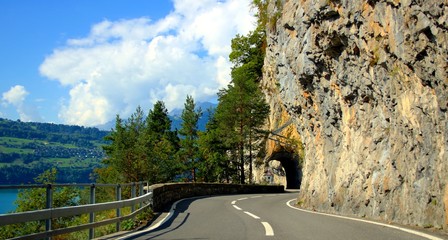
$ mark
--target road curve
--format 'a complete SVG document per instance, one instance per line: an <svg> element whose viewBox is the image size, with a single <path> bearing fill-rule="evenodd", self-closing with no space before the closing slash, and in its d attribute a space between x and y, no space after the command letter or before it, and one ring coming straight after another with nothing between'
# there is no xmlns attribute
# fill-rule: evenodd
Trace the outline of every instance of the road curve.
<svg viewBox="0 0 448 240"><path fill-rule="evenodd" d="M343 239L388 239L399 240L444 239L429 235L425 237L384 226L348 219L316 214L311 212L297 211L286 204L296 197L297 193L279 194L228 195L188 199L179 201L166 221L155 229L148 229L119 239L252 239L330 239L334 240Z"/></svg>

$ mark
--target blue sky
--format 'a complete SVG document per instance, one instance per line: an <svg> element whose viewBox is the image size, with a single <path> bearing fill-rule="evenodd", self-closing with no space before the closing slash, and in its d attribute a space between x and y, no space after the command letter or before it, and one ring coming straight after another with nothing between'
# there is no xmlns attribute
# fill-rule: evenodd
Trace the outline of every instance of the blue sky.
<svg viewBox="0 0 448 240"><path fill-rule="evenodd" d="M248 0L180 0L176 1L160 0L74 0L70 1L48 0L1 0L0 8L0 117L25 121L38 121L93 126L103 124L113 119L116 114L126 117L140 104L147 111L156 100L163 100L169 109L182 107L186 95L190 94L198 101L214 101L217 90L226 86L230 80L228 56L230 52L230 40L237 34L246 34L253 29L255 21Z"/></svg>

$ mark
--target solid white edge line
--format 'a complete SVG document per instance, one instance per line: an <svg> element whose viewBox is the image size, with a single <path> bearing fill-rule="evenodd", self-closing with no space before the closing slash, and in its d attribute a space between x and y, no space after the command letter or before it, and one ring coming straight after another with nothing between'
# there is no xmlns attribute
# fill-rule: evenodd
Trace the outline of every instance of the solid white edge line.
<svg viewBox="0 0 448 240"><path fill-rule="evenodd" d="M170 219L173 215L175 210L178 203L184 200L198 198L200 197L193 197L191 198L187 198L176 201L171 207L170 210L166 216L154 225L140 231L137 231L121 237L117 238L117 240L125 239L133 236L138 235L152 231L158 228Z"/></svg>
<svg viewBox="0 0 448 240"><path fill-rule="evenodd" d="M235 205L233 205L234 208L238 210L242 210L242 209Z"/></svg>
<svg viewBox="0 0 448 240"><path fill-rule="evenodd" d="M301 209L291 205L291 202L298 199L295 198L288 201L287 204L290 208L304 212L322 215L327 216L344 219L373 224L386 227L402 231L419 236L432 240L442 240L444 239L440 238L421 232L409 229L396 226L377 222L367 220L348 217L330 214L311 211L303 209Z"/></svg>
<svg viewBox="0 0 448 240"><path fill-rule="evenodd" d="M250 216L254 218L255 219L259 219L261 218L249 212L245 211L243 212Z"/></svg>
<svg viewBox="0 0 448 240"><path fill-rule="evenodd" d="M272 227L271 226L268 222L261 222L263 225L265 229L265 235L268 236L274 236L274 232Z"/></svg>

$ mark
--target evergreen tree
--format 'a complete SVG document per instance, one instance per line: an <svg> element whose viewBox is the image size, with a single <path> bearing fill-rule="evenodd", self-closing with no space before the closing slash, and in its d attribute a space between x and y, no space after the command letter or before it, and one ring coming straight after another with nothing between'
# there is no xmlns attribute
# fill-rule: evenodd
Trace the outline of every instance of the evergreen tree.
<svg viewBox="0 0 448 240"><path fill-rule="evenodd" d="M146 156L144 143L141 139L141 134L145 126L144 117L144 113L140 106L138 106L135 112L130 116L126 122L123 122L117 114L115 128L110 135L105 138L111 142L111 145L103 147L108 157L104 162L105 163L112 168L107 176L100 177L100 179L107 178L103 180L118 182L135 182L145 180L147 176L144 162L146 161Z"/></svg>
<svg viewBox="0 0 448 240"><path fill-rule="evenodd" d="M225 182L229 183L232 173L232 167L228 164L230 163L227 152L228 152L230 148L226 146L223 140L226 139L222 137L223 133L219 127L218 121L217 121L214 113L209 109L209 120L206 126L206 131L200 132L198 141L199 151L201 161L198 166L199 172L202 178L206 182Z"/></svg>
<svg viewBox="0 0 448 240"><path fill-rule="evenodd" d="M126 153L125 152L127 147L126 140L126 132L123 121L118 114L115 120L115 127L105 139L111 143L102 147L105 152L107 157L103 161L106 167L95 169L95 174L96 172L98 182L109 183L119 183L125 180L123 175L121 175L120 170L123 166L122 161L125 157Z"/></svg>
<svg viewBox="0 0 448 240"><path fill-rule="evenodd" d="M163 102L159 101L154 105L153 110L150 110L146 119L140 105L125 123L117 114L115 129L105 138L111 142L111 144L103 147L106 153L107 157L103 162L107 166L96 170L99 182L115 183L126 182L149 181L152 183L164 182L172 180L178 171L179 166L174 156L178 149L178 138L176 132L171 131L171 122Z"/></svg>
<svg viewBox="0 0 448 240"><path fill-rule="evenodd" d="M146 148L148 152L147 167L148 165L148 173L150 182L155 183L171 181L180 171L181 166L178 162L175 156L179 148L179 139L177 136L177 132L171 130L171 121L168 116L168 112L163 102L158 100L151 111L150 111L146 120L146 130L144 136L146 140Z"/></svg>
<svg viewBox="0 0 448 240"><path fill-rule="evenodd" d="M252 150L254 134L261 132L261 128L268 114L269 110L258 84L262 76L262 70L264 55L263 41L264 37L264 32L258 29L247 36L236 36L232 41L232 51L230 55L230 60L234 65L231 72L232 81L227 88L219 91L219 103L216 116L219 123L219 128L224 129L225 144L230 147L233 146L232 154L236 154L238 161L239 182L244 184L246 179L246 174L245 165L249 163L249 180L252 181ZM248 158L245 157L248 152Z"/></svg>
<svg viewBox="0 0 448 240"><path fill-rule="evenodd" d="M181 114L182 121L181 129L179 131L179 135L181 136L180 145L180 151L179 155L182 161L187 168L187 169L191 171L191 176L193 181L196 182L196 174L198 155L198 126L197 128L198 121L202 114L202 110L200 109L196 110L196 105L193 98L188 94L184 105L184 109Z"/></svg>

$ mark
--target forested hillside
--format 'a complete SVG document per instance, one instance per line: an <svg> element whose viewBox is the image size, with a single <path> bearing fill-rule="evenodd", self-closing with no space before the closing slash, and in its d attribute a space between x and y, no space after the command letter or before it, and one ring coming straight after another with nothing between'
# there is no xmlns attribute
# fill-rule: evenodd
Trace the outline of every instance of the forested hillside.
<svg viewBox="0 0 448 240"><path fill-rule="evenodd" d="M39 174L52 167L56 167L60 171L58 182L90 182L89 176L94 168L99 166L101 160L104 156L101 146L107 143L104 139L108 132L99 130L95 128L87 128L79 126L71 126L59 124L43 123L27 123L19 121L14 121L0 118L0 184L15 184L32 183L34 178Z"/></svg>

